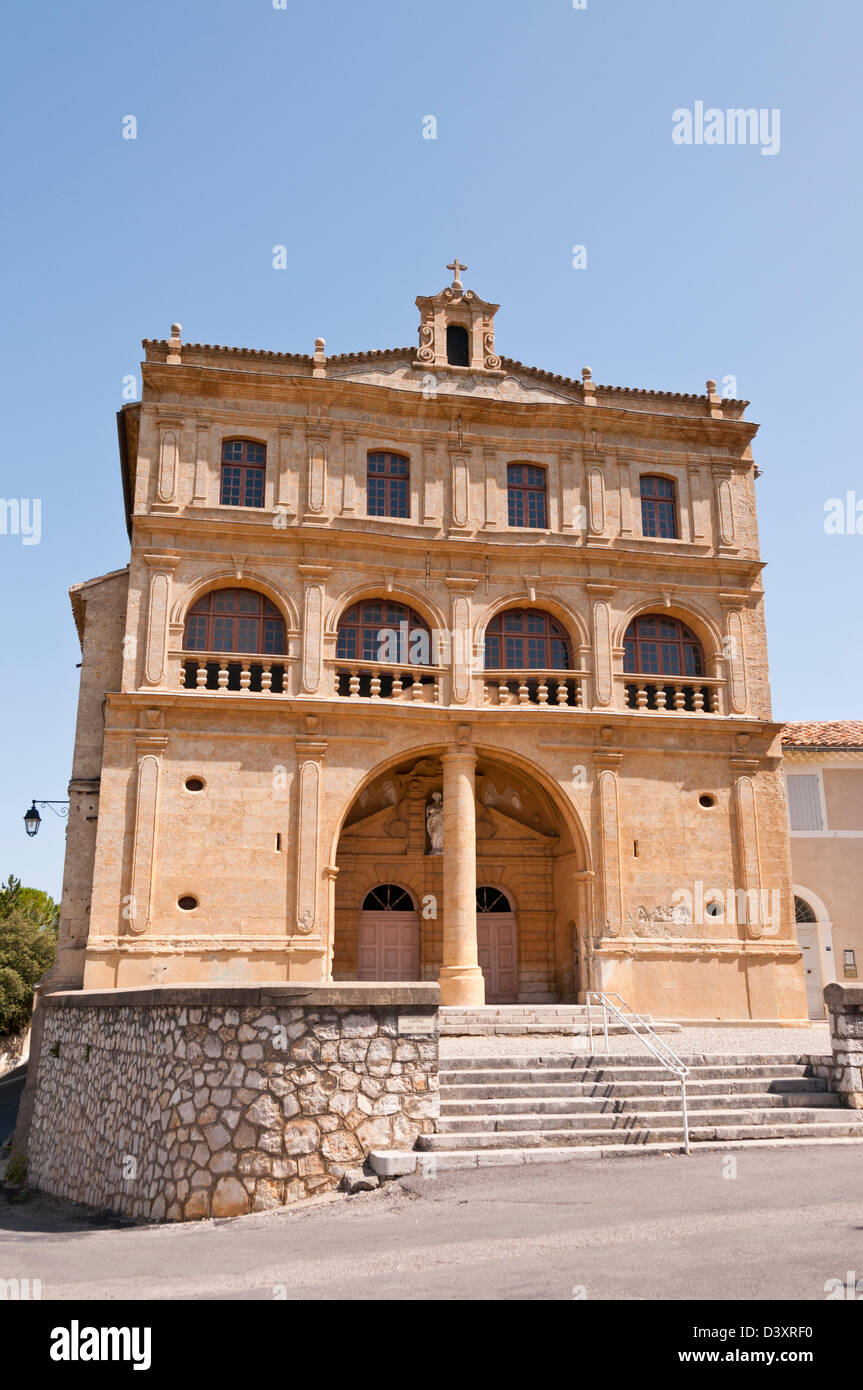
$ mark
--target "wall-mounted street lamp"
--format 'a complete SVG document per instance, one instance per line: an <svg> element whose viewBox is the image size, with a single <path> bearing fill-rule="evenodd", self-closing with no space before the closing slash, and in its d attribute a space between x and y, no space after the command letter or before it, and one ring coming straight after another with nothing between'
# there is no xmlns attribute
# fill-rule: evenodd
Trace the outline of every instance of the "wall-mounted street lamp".
<svg viewBox="0 0 863 1390"><path fill-rule="evenodd" d="M67 819L69 814L69 801L38 801L34 799L25 814L24 821L26 833L30 837L34 837L38 832L42 819L39 813L38 806L49 806L59 818ZM57 811L57 807L65 808Z"/></svg>

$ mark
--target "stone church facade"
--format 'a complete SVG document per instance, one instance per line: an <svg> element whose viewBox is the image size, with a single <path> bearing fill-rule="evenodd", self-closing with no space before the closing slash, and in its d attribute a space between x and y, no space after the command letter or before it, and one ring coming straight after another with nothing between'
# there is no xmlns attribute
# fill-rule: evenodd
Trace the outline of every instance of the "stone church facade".
<svg viewBox="0 0 863 1390"><path fill-rule="evenodd" d="M167 341L145 341L142 400L119 413L120 456L131 543L130 567L74 587L71 597L83 651L59 953L51 988L93 989L214 983L439 980L443 1004L576 1001L588 990L616 990L636 1009L669 1019L802 1021L807 1015L794 915L779 726L771 718L752 443L744 402L706 395L683 395L570 380L497 355L494 305L464 287L456 260L451 285L419 299L419 346L328 357L321 339L310 356L183 343L178 324Z"/></svg>

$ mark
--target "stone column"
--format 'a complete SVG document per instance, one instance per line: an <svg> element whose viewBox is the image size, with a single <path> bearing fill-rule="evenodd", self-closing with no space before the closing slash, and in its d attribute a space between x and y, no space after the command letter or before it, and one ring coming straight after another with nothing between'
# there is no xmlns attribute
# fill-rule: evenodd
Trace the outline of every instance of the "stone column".
<svg viewBox="0 0 863 1390"><path fill-rule="evenodd" d="M304 522L325 523L329 521L328 500L328 467L327 454L330 432L329 427L324 424L319 424L314 427L307 427L307 457Z"/></svg>
<svg viewBox="0 0 863 1390"><path fill-rule="evenodd" d="M450 649L451 673L451 696L454 703L465 704L469 701L471 692L473 644L472 631L471 596L478 581L470 578L464 579L449 575L446 579L446 585L452 596Z"/></svg>
<svg viewBox="0 0 863 1390"><path fill-rule="evenodd" d="M434 441L426 441L422 447L422 514L418 519L424 523L433 523L440 524L443 512L442 489L436 446Z"/></svg>
<svg viewBox="0 0 863 1390"><path fill-rule="evenodd" d="M355 434L349 430L344 430L342 436L342 481L341 514L353 517L355 513L359 474ZM415 484L415 470L412 470L411 480L412 488ZM411 516L416 517L418 512L412 509Z"/></svg>
<svg viewBox="0 0 863 1390"><path fill-rule="evenodd" d="M456 533L471 530L471 451L463 446L450 447L450 496L449 515L447 519L448 531Z"/></svg>
<svg viewBox="0 0 863 1390"><path fill-rule="evenodd" d="M733 780L737 858L740 882L737 886L746 892L746 923L739 923L740 913L736 911L742 939L760 938L764 934L776 934L766 931L760 919L760 891L762 887L762 873L755 778L760 766L758 759L732 758L729 763ZM756 894L759 907L757 922L750 919L750 907Z"/></svg>
<svg viewBox="0 0 863 1390"><path fill-rule="evenodd" d="M192 504L206 505L208 501L211 471L209 458L210 452L210 426L206 422L197 425L196 436L195 469Z"/></svg>
<svg viewBox="0 0 863 1390"><path fill-rule="evenodd" d="M147 686L161 686L165 678L167 652L166 644L170 607L172 573L179 562L179 556L168 554L145 554L143 558L150 571L147 601L147 625L143 677L143 684Z"/></svg>
<svg viewBox="0 0 863 1390"><path fill-rule="evenodd" d="M321 932L319 894L319 848L323 771L323 764L327 748L326 741L309 736L295 739L297 762L296 857L296 901L294 923L290 934L306 938L306 946L321 944Z"/></svg>
<svg viewBox="0 0 863 1390"><path fill-rule="evenodd" d="M719 594L719 602L725 614L726 631L724 641L725 671L719 673L726 675L726 692L727 706L733 714L746 713L748 701L742 608L748 595L730 592Z"/></svg>
<svg viewBox="0 0 863 1390"><path fill-rule="evenodd" d="M594 705L598 707L613 705L615 696L612 645L612 619L611 600L616 592L615 586L596 583L586 583L585 588L592 601L593 607L594 667L593 685Z"/></svg>
<svg viewBox="0 0 863 1390"><path fill-rule="evenodd" d="M284 518L295 518L299 512L299 484L300 470L295 430L291 425L285 425L279 429L276 489L276 506Z"/></svg>
<svg viewBox="0 0 863 1390"><path fill-rule="evenodd" d="M180 440L183 424L182 415L159 415L159 459L156 482L156 494L154 509L158 510L166 506L171 510L177 510L177 491L179 479L180 449Z"/></svg>
<svg viewBox="0 0 863 1390"><path fill-rule="evenodd" d="M466 743L451 749L443 755L443 962L439 978L442 1004L469 1007L482 1006L486 1000L484 980L478 961L476 910L476 830L475 785L476 751Z"/></svg>
<svg viewBox="0 0 863 1390"><path fill-rule="evenodd" d="M621 862L619 797L619 772L623 756L621 752L608 749L595 752L594 757L599 793L600 845L602 908L602 936L620 936L623 920L622 869Z"/></svg>
<svg viewBox="0 0 863 1390"><path fill-rule="evenodd" d="M150 732L141 731L135 738L137 761L137 777L132 857L131 895L125 911L129 929L134 935L143 935L151 926L156 875L159 799L162 755L168 743L167 735L154 730ZM144 711L142 716L145 726L149 723L158 727L163 721L160 711Z"/></svg>
<svg viewBox="0 0 863 1390"><path fill-rule="evenodd" d="M715 503L718 526L718 534L715 540L717 550L721 553L737 553L733 486L733 471L730 467L714 466L713 471Z"/></svg>
<svg viewBox="0 0 863 1390"><path fill-rule="evenodd" d="M303 614L303 643L302 694L317 694L323 679L324 628L326 595L326 581L332 567L324 565L298 564L298 572L304 581Z"/></svg>
<svg viewBox="0 0 863 1390"><path fill-rule="evenodd" d="M588 532L587 538L592 545L609 541L606 490L606 480L604 466L605 458L593 449L586 449L584 455Z"/></svg>

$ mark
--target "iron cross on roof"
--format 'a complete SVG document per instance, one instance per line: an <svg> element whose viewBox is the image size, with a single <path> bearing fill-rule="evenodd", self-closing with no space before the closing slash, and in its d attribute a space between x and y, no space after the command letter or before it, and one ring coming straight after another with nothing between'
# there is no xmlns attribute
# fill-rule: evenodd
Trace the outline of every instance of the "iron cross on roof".
<svg viewBox="0 0 863 1390"><path fill-rule="evenodd" d="M454 275L452 286L454 288L463 288L460 276L460 271L466 271L468 266L460 263L459 259L455 258L454 262L447 265L447 269L452 270Z"/></svg>

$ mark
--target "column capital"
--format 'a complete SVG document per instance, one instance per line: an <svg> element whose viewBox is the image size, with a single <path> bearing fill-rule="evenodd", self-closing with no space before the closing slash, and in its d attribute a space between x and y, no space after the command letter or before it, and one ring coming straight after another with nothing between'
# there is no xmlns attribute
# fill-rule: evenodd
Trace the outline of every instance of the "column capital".
<svg viewBox="0 0 863 1390"><path fill-rule="evenodd" d="M595 750L593 756L597 772L606 771L618 772L623 760L623 751L604 748Z"/></svg>
<svg viewBox="0 0 863 1390"><path fill-rule="evenodd" d="M304 757L316 760L321 760L325 757L328 745L326 740L310 738L306 736L295 737L295 749L298 757Z"/></svg>
<svg viewBox="0 0 863 1390"><path fill-rule="evenodd" d="M758 758L733 757L729 760L731 769L735 777L750 776L758 771L761 766L761 760Z"/></svg>
<svg viewBox="0 0 863 1390"><path fill-rule="evenodd" d="M441 755L441 761L447 763L454 763L458 761L463 761L475 764L477 760L477 750L472 744L466 743L460 743L449 746Z"/></svg>

